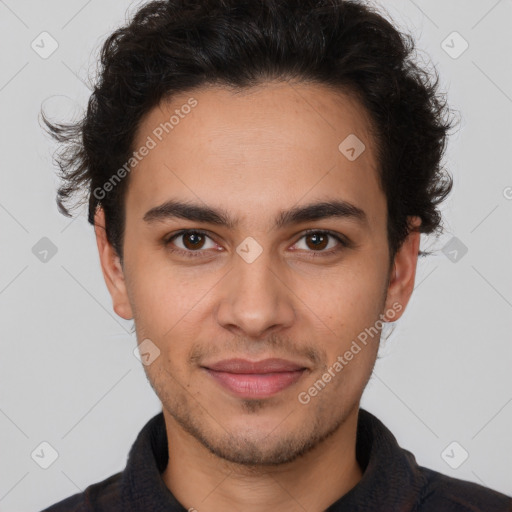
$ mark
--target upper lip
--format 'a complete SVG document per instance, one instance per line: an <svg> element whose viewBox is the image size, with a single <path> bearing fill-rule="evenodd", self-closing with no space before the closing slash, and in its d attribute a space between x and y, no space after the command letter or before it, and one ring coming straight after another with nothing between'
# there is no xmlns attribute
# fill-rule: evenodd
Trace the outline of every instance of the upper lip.
<svg viewBox="0 0 512 512"><path fill-rule="evenodd" d="M204 365L205 368L215 371L239 374L259 374L293 371L305 369L305 367L288 360L276 358L272 358L261 360L256 362L238 358L236 359L232 359L219 361L213 364Z"/></svg>

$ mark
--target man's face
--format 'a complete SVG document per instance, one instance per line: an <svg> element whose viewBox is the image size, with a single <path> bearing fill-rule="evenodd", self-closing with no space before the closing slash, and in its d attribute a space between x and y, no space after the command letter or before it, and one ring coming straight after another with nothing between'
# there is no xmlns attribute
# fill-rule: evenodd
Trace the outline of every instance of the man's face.
<svg viewBox="0 0 512 512"><path fill-rule="evenodd" d="M127 193L123 269L109 286L117 313L126 318L134 318L138 342L157 346L161 354L144 369L162 403L167 422L183 428L219 457L245 464L269 464L290 461L334 432L356 409L375 362L379 335L368 336L364 345L360 333L382 325L382 314L392 308L395 321L400 315L392 303L401 302L399 309L404 308L410 291L391 290L387 233L386 199L378 184L375 148L362 107L348 96L340 96L321 86L280 83L235 94L223 88L201 88L152 110L142 121L133 145L135 150L147 144L150 137L157 143L131 172ZM172 215L169 200L220 211L234 223L230 226L203 216L192 219ZM352 205L340 216L327 209L312 218L283 216L283 212L334 201ZM253 369L223 362L237 358L254 363L271 358L283 359L296 366L276 365ZM182 115L160 142L161 124L168 122L177 109ZM362 146L356 146L354 135L366 145L364 151L354 159ZM192 96L198 103L192 108L182 108Z"/></svg>

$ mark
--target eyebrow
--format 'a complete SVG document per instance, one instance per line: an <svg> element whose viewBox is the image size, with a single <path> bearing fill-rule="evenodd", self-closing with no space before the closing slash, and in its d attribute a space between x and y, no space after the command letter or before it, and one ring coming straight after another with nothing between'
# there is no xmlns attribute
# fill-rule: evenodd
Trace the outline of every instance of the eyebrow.
<svg viewBox="0 0 512 512"><path fill-rule="evenodd" d="M352 220L362 224L368 224L368 218L364 210L348 202L341 200L330 200L298 206L280 212L277 216L274 223L274 229L296 224L333 218L342 218ZM231 216L226 210L203 205L175 200L169 200L162 204L152 208L145 213L143 218L145 222L151 223L178 218L198 222L207 223L232 229L238 226L239 220Z"/></svg>

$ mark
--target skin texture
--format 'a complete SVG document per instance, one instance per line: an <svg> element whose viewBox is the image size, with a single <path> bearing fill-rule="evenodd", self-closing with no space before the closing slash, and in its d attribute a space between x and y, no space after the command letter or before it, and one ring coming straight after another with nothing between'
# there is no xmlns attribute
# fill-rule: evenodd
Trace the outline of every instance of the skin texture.
<svg viewBox="0 0 512 512"><path fill-rule="evenodd" d="M148 337L161 353L144 371L163 405L170 451L169 464L161 477L183 506L211 512L234 510L322 511L357 484L363 474L355 458L357 416L361 395L371 375L378 349L379 335L375 335L306 405L297 400L300 392L307 391L348 349L359 334L392 309L394 322L402 315L413 289L420 235L413 229L390 265L388 253L386 199L378 183L375 149L365 111L356 100L316 84L268 83L240 93L219 87L204 87L182 94L152 110L140 123L133 148L140 148L155 129L192 96L198 103L130 173L126 199L126 219L123 264L105 237L103 210L97 212L95 230L103 273L117 314L126 319L134 319L139 343ZM267 398L251 400L232 395L200 366L236 357L257 361L275 356L299 363L308 369L295 384ZM176 218L145 222L145 212L173 198L222 209L240 221L235 228ZM349 202L366 212L367 223L350 218L328 218L276 228L273 221L281 211L311 203L339 199ZM337 147L350 134L356 134L367 148L355 161L349 161ZM263 252L250 264L235 251L248 236L256 240ZM330 236L317 249L315 234L305 236L305 229L330 230L351 240L347 248ZM166 244L171 235L183 229L203 229L209 234L203 240L183 235ZM171 248L195 253L196 258L172 252ZM410 226L417 226L420 220L412 217Z"/></svg>

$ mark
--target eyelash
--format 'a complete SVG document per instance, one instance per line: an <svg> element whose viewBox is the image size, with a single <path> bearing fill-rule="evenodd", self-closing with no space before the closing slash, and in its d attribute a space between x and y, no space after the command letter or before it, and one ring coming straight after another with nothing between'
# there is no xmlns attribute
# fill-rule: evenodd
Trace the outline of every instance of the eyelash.
<svg viewBox="0 0 512 512"><path fill-rule="evenodd" d="M329 256L335 254L344 248L352 247L351 246L350 242L346 240L336 233L329 230L323 230L311 229L304 232L297 242L308 235L315 234L328 235L335 239L341 245L327 251L306 251L308 252L312 252L311 258L322 256ZM188 251L178 248L171 248L171 242L175 239L186 234L198 234L209 238L214 241L208 233L202 230L196 229L189 230L182 230L165 239L164 243L170 252L179 254L189 258L200 257L204 257L200 254L205 251L200 249L196 251L188 250Z"/></svg>

